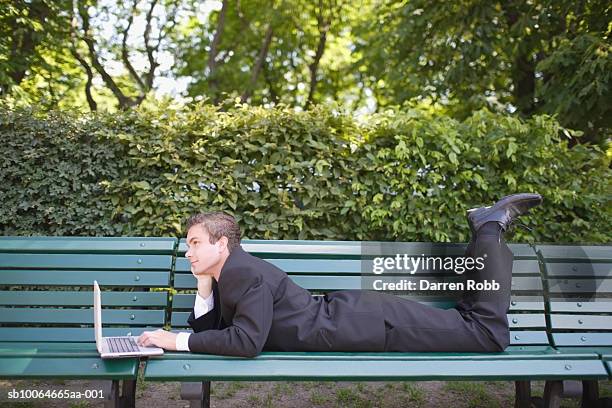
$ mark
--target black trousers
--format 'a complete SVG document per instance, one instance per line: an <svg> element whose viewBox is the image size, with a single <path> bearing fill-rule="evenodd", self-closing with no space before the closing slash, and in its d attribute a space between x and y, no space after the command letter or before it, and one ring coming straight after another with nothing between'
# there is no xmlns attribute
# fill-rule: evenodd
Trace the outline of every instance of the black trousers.
<svg viewBox="0 0 612 408"><path fill-rule="evenodd" d="M502 352L510 343L509 329L507 315L510 303L513 254L504 241L503 234L499 232L478 233L469 243L465 256L485 258L483 269L464 273L463 280L472 279L477 282L490 281L494 280L501 286L497 291L464 291L456 306L451 309L441 309L387 294L389 301L383 301L383 310L386 328L385 351L480 352Z"/></svg>

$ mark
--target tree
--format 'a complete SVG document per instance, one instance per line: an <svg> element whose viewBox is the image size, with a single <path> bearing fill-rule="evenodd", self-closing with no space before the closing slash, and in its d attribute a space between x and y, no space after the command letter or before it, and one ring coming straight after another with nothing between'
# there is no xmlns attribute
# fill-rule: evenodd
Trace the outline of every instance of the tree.
<svg viewBox="0 0 612 408"><path fill-rule="evenodd" d="M344 80L345 71L338 75L342 79L335 79L339 61L326 59L326 55L351 54L347 44L337 39L350 36L349 22L357 15L358 4L354 5L347 1L321 0L314 2L302 0L243 0L235 2L224 1L203 20L197 13L198 3L192 3L192 17L179 28L175 49L178 66L178 75L193 78L187 91L190 97L206 96L217 104L225 95L233 95L253 104L268 103L283 103L305 107L329 98L336 99L339 92L352 88L354 84ZM341 68L349 68L349 59Z"/></svg>
<svg viewBox="0 0 612 408"><path fill-rule="evenodd" d="M103 7L94 15L103 22L107 19L101 15L109 14L115 22L115 35L108 39L101 35L102 25L92 26L90 11L98 3L85 0L75 0L73 15L73 36L72 53L86 71L88 79L86 87L87 99L91 109L95 111L96 105L91 94L94 70L101 78L104 84L112 93L116 99L120 110L139 105L153 88L156 72L159 65L158 59L161 45L166 36L174 27L179 2L169 2L161 15L155 13L157 8L164 8L157 0L142 1L132 0L125 9L122 3L115 4L111 7ZM141 45L129 47L129 40L135 19L141 12L144 17ZM103 56L106 52L108 58L121 62L126 73L123 77L115 78L105 66ZM147 65L139 70L132 63L131 54L138 54L139 59L146 59ZM85 44L87 59L82 56L78 44L80 40Z"/></svg>
<svg viewBox="0 0 612 408"><path fill-rule="evenodd" d="M26 91L31 88L40 95L44 104L52 105L63 90L63 86L73 86L75 81L64 73L73 73L74 65L64 51L69 41L69 32L68 1L34 0L30 1L20 0L14 1L2 0L0 8L0 95L9 95L13 90L23 87Z"/></svg>
<svg viewBox="0 0 612 408"><path fill-rule="evenodd" d="M525 118L535 113L558 113L561 124L586 131L586 141L601 142L610 134L609 119L612 115L609 100L611 58L610 53L610 6L608 2L596 0L578 2L545 0L493 2L483 0L454 2L416 0L383 2L378 10L379 17L362 25L357 31L362 39L357 48L363 55L357 65L366 67L368 86L373 89L379 106L399 104L412 100L430 99L448 106L460 118L483 106L509 112L517 112Z"/></svg>

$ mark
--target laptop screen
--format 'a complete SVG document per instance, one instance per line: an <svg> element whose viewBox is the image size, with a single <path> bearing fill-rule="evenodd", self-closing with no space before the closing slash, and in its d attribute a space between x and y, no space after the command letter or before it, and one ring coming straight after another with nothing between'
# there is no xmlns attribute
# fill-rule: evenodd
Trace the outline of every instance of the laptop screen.
<svg viewBox="0 0 612 408"><path fill-rule="evenodd" d="M97 348L100 353L102 352L102 333L101 310L101 295L99 286L97 282L98 281L94 281L94 327L96 344Z"/></svg>

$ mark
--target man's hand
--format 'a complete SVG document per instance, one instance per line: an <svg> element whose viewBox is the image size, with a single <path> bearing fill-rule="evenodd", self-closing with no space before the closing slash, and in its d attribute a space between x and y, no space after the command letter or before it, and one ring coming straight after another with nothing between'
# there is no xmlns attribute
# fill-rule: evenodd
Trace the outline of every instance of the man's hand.
<svg viewBox="0 0 612 408"><path fill-rule="evenodd" d="M197 283L198 293L201 297L205 299L209 296L212 291L212 277L209 275L204 275L202 276L195 276L197 280Z"/></svg>
<svg viewBox="0 0 612 408"><path fill-rule="evenodd" d="M148 346L146 347L156 346L168 350L176 350L176 340L177 334L160 329L153 331L145 331L138 337L137 342L141 346Z"/></svg>

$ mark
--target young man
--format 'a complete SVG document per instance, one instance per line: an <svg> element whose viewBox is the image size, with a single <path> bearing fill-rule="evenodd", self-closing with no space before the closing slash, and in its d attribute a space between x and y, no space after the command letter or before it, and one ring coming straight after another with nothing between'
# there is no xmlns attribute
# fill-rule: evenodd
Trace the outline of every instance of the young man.
<svg viewBox="0 0 612 408"><path fill-rule="evenodd" d="M187 258L191 261L192 272L199 284L193 311L187 321L195 332L175 334L162 330L143 333L137 341L143 346L153 345L167 349L247 357L254 357L264 350L291 351L434 351L501 352L510 344L507 314L509 306L513 255L503 239L503 233L514 220L543 201L539 194L517 194L505 197L490 207L482 207L468 211L468 221L472 234L465 256L485 257L484 268L470 273L475 281L494 280L501 286L498 291L466 292L453 309L440 309L385 293L365 290L348 290L336 291L322 297L315 297L292 281L285 272L265 261L246 253L240 245L240 230L233 217L222 212L205 213L192 216L187 223Z"/></svg>

